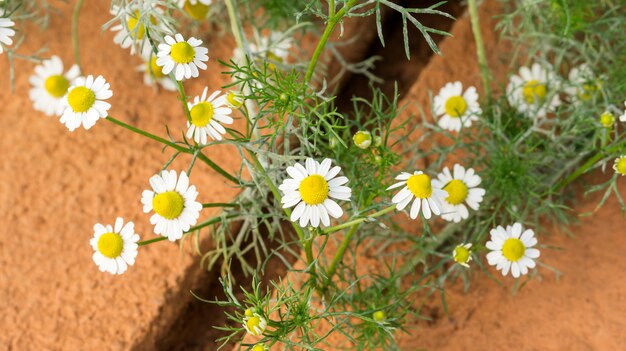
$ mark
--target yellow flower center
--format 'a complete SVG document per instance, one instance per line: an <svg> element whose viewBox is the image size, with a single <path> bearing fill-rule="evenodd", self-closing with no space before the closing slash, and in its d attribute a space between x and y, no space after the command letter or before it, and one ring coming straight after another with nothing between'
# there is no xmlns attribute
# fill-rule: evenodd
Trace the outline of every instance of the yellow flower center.
<svg viewBox="0 0 626 351"><path fill-rule="evenodd" d="M371 135L369 132L359 131L358 132L354 134L353 139L354 142L357 147L364 149L370 146L372 139Z"/></svg>
<svg viewBox="0 0 626 351"><path fill-rule="evenodd" d="M616 170L619 174L624 175L626 175L626 157L621 157L616 163Z"/></svg>
<svg viewBox="0 0 626 351"><path fill-rule="evenodd" d="M418 198L428 198L431 196L432 192L431 178L425 174L419 174L417 175L412 175L407 181L407 186L413 195Z"/></svg>
<svg viewBox="0 0 626 351"><path fill-rule="evenodd" d="M184 5L183 7L184 9L190 16L191 17L196 20L200 20L205 19L209 11L210 7L199 2L199 1L195 4L191 4L189 0L187 0Z"/></svg>
<svg viewBox="0 0 626 351"><path fill-rule="evenodd" d="M128 28L130 37L139 40L143 39L145 32L145 26L139 23L140 14L139 11L135 11L133 16L128 16L127 23ZM152 17L150 22L154 23L155 21ZM138 23L139 27L137 29Z"/></svg>
<svg viewBox="0 0 626 351"><path fill-rule="evenodd" d="M599 89L599 85L595 83L586 83L588 84L583 84L582 89L583 90L579 90L578 95L579 99L586 101L586 100L590 100Z"/></svg>
<svg viewBox="0 0 626 351"><path fill-rule="evenodd" d="M445 110L447 115L457 118L463 116L467 110L467 103L462 96L452 96L446 101L445 106Z"/></svg>
<svg viewBox="0 0 626 351"><path fill-rule="evenodd" d="M461 264L465 264L469 261L470 255L470 250L464 246L460 245L455 248L453 256L454 261Z"/></svg>
<svg viewBox="0 0 626 351"><path fill-rule="evenodd" d="M266 349L264 344L256 344L252 349L252 351L265 351Z"/></svg>
<svg viewBox="0 0 626 351"><path fill-rule="evenodd" d="M512 262L516 262L523 257L526 249L524 245L520 239L514 238L508 238L504 243L502 249L502 253L504 257L508 260Z"/></svg>
<svg viewBox="0 0 626 351"><path fill-rule="evenodd" d="M458 179L454 179L448 183L443 189L448 192L448 197L446 200L449 204L456 205L460 204L467 198L468 192L468 188L464 182Z"/></svg>
<svg viewBox="0 0 626 351"><path fill-rule="evenodd" d="M195 56L195 51L193 47L189 43L185 42L178 42L171 46L171 58L177 63L182 64L189 63L193 61Z"/></svg>
<svg viewBox="0 0 626 351"><path fill-rule="evenodd" d="M244 313L245 316L249 317L253 316L253 311L249 308L245 310Z"/></svg>
<svg viewBox="0 0 626 351"><path fill-rule="evenodd" d="M71 107L74 112L80 113L88 111L92 107L94 103L96 98L95 93L91 90L83 86L78 86L80 87L76 87L70 91L67 98L69 106Z"/></svg>
<svg viewBox="0 0 626 351"><path fill-rule="evenodd" d="M536 102L541 103L544 101L547 94L547 89L546 85L536 80L530 80L524 85L522 93L524 98L528 104L532 104Z"/></svg>
<svg viewBox="0 0 626 351"><path fill-rule="evenodd" d="M269 51L267 54L268 64L268 68L275 71L276 67L274 63L274 62L278 63L282 63L284 62L283 58L280 57L273 53L274 52Z"/></svg>
<svg viewBox="0 0 626 351"><path fill-rule="evenodd" d="M104 234L99 237L97 245L98 247L98 251L104 256L108 258L115 258L119 256L123 250L123 240L120 234L114 233L109 232Z"/></svg>
<svg viewBox="0 0 626 351"><path fill-rule="evenodd" d="M182 196L176 191L170 191L158 194L153 198L152 204L154 211L162 217L168 219L173 219L178 217L182 212L184 208L184 200Z"/></svg>
<svg viewBox="0 0 626 351"><path fill-rule="evenodd" d="M263 331L261 327L261 318L257 316L253 316L249 318L248 318L246 322L245 322L248 329L253 335L260 335ZM260 333L256 332L258 327L258 330L262 332Z"/></svg>
<svg viewBox="0 0 626 351"><path fill-rule="evenodd" d="M151 73L152 73L155 78L160 79L165 77L165 75L162 71L162 67L159 67L156 62L158 57L154 56L152 57L151 57L150 61L146 62L146 72Z"/></svg>
<svg viewBox="0 0 626 351"><path fill-rule="evenodd" d="M228 93L227 98L228 103L235 108L241 108L243 105L243 97L238 93L232 91Z"/></svg>
<svg viewBox="0 0 626 351"><path fill-rule="evenodd" d="M615 122L615 117L611 112L607 111L603 112L600 117L600 122L603 127L608 129L613 127L613 126Z"/></svg>
<svg viewBox="0 0 626 351"><path fill-rule="evenodd" d="M66 94L69 87L69 82L64 76L60 75L52 75L46 79L44 85L47 92L52 96L56 98L61 98Z"/></svg>
<svg viewBox="0 0 626 351"><path fill-rule="evenodd" d="M315 174L316 175L311 175L302 180L299 187L299 191L302 198L304 202L308 205L317 205L323 203L327 199L329 191L329 187L327 182L322 176Z"/></svg>
<svg viewBox="0 0 626 351"><path fill-rule="evenodd" d="M385 321L386 317L386 315L384 311L377 311L373 313L373 319L378 322L380 322Z"/></svg>
<svg viewBox="0 0 626 351"><path fill-rule="evenodd" d="M214 110L213 105L209 102L202 102L193 106L190 111L191 117L191 123L199 127L203 127L207 125L211 120L214 114Z"/></svg>

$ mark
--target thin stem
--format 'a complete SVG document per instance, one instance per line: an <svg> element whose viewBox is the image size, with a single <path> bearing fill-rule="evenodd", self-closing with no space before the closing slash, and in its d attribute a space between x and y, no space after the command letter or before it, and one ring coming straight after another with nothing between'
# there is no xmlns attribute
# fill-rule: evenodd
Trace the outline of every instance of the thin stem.
<svg viewBox="0 0 626 351"><path fill-rule="evenodd" d="M314 52L307 70L305 77L305 82L309 82L311 79L315 70L316 65L334 29L334 28L348 12L352 6L356 3L356 0L349 0L341 9L332 16L330 16L329 20Z"/></svg>
<svg viewBox="0 0 626 351"><path fill-rule="evenodd" d="M114 118L108 115L105 119L111 122L140 135L144 136L170 147L180 152L194 155L195 151L194 150L181 146L168 140L145 131L125 123ZM240 183L239 179L231 175L202 153L198 153L196 157L202 161L214 170L232 182L236 184Z"/></svg>
<svg viewBox="0 0 626 351"><path fill-rule="evenodd" d="M239 204L231 203L204 203L202 204L203 208L225 207L238 208L241 206Z"/></svg>
<svg viewBox="0 0 626 351"><path fill-rule="evenodd" d="M358 218L341 224L336 226L326 228L321 232L324 234L329 234L352 226L370 220L371 218L375 218L390 212L396 208L396 205L391 205L391 206L367 216Z"/></svg>
<svg viewBox="0 0 626 351"><path fill-rule="evenodd" d="M237 46L243 50L244 46L243 45L244 40L243 39L243 34L239 25L239 23L233 0L225 0L225 4L227 8L227 11L229 16L231 27Z"/></svg>
<svg viewBox="0 0 626 351"><path fill-rule="evenodd" d="M184 232L184 234L191 233L197 230L201 229L210 225L215 224L222 220L222 216L218 216L210 219L195 226L190 228L189 230ZM140 246L145 246L157 242L162 241L167 239L166 235L160 237L151 239L143 241L139 241L137 244ZM225 216L224 219L230 219L234 218L238 216L237 214L230 214L232 215Z"/></svg>
<svg viewBox="0 0 626 351"><path fill-rule="evenodd" d="M329 0L329 17L333 17L335 14L336 9L335 8L335 0Z"/></svg>
<svg viewBox="0 0 626 351"><path fill-rule="evenodd" d="M183 107L184 112L189 123L193 123L192 122L190 111L187 102L187 98L184 87L182 81L176 81L178 90Z"/></svg>
<svg viewBox="0 0 626 351"><path fill-rule="evenodd" d="M336 272L338 264L343 260L343 257L349 245L352 238L356 232L360 225L360 222L353 225L343 239L330 264L325 278L321 288L321 292L325 291L328 286L332 280L332 278Z"/></svg>
<svg viewBox="0 0 626 351"><path fill-rule="evenodd" d="M80 54L79 43L78 30L80 10L81 10L84 0L77 0L74 9L72 19L72 42L74 53L75 64L79 67L80 72L82 72L82 67L80 63Z"/></svg>
<svg viewBox="0 0 626 351"><path fill-rule="evenodd" d="M468 0L468 5L472 31L475 39L478 62L483 82L485 95L490 98L491 94L490 79L490 74L484 45L482 35L480 28L480 22L478 12L478 7L477 0Z"/></svg>

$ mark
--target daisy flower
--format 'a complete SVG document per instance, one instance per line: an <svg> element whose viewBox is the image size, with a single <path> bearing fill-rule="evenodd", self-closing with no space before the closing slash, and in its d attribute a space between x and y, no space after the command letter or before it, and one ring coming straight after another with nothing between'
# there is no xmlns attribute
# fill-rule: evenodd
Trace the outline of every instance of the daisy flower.
<svg viewBox="0 0 626 351"><path fill-rule="evenodd" d="M523 230L521 223L515 223L511 226L507 226L506 229L500 226L490 231L491 240L486 243L486 247L492 251L486 255L489 265L496 266L496 270L501 270L504 277L510 270L513 277L517 278L528 273L528 269L534 268L536 264L534 260L540 256L540 251L532 247L537 244L537 240L532 229Z"/></svg>
<svg viewBox="0 0 626 351"><path fill-rule="evenodd" d="M182 9L191 17L196 20L200 20L205 19L209 11L212 0L178 0L178 7Z"/></svg>
<svg viewBox="0 0 626 351"><path fill-rule="evenodd" d="M250 313L250 315L246 314L243 320L243 326L247 332L254 336L262 335L265 330L267 325L267 321L263 317L257 313Z"/></svg>
<svg viewBox="0 0 626 351"><path fill-rule="evenodd" d="M142 14L146 19L148 15L150 23L154 26L158 26L159 32L170 32L164 27L159 25L155 17L149 14L152 12L163 13L162 9L158 8L153 4L144 3L140 5L138 4L129 5L124 8L117 6L112 6L110 13L114 16L119 17L120 23L111 27L111 31L116 32L113 41L124 49L130 48L131 55L138 53L143 57L149 56L152 50L152 48L146 35L146 30L145 25L141 19Z"/></svg>
<svg viewBox="0 0 626 351"><path fill-rule="evenodd" d="M471 252L472 243L468 243L466 244L461 244L456 246L452 253L453 259L458 264L467 268L469 267L469 263L472 259Z"/></svg>
<svg viewBox="0 0 626 351"><path fill-rule="evenodd" d="M443 200L442 212L441 216L444 220L457 223L464 219L468 218L469 214L466 204L474 210L478 210L479 205L482 201L485 194L485 189L477 187L481 183L481 179L472 168L467 169L455 163L452 174L447 166L443 169L442 173L438 174L438 178L433 181L433 185L446 191L449 195Z"/></svg>
<svg viewBox="0 0 626 351"><path fill-rule="evenodd" d="M115 222L115 226L98 224L94 225L94 237L89 241L94 251L92 258L102 272L108 272L112 274L121 274L125 272L129 266L134 265L138 247L139 235L134 232L134 222L127 222L125 225L122 218L118 217Z"/></svg>
<svg viewBox="0 0 626 351"><path fill-rule="evenodd" d="M581 64L570 71L568 79L569 81L569 86L565 88L565 92L569 95L573 101L578 102L591 100L600 87L589 65L585 64Z"/></svg>
<svg viewBox="0 0 626 351"><path fill-rule="evenodd" d="M164 74L168 74L174 70L176 80L180 81L184 79L194 78L199 76L198 68L205 70L208 66L204 63L209 59L208 54L208 49L201 47L202 41L193 37L185 41L182 35L179 32L174 38L169 35L165 36L165 43L159 44L156 64L161 67Z"/></svg>
<svg viewBox="0 0 626 351"><path fill-rule="evenodd" d="M144 84L149 86L153 86L155 82L159 84L166 90L171 91L175 91L177 88L176 83L167 75L163 74L162 69L156 64L157 58L156 56L151 56L150 58L145 60L144 64L137 67L138 72L143 72L143 76Z"/></svg>
<svg viewBox="0 0 626 351"><path fill-rule="evenodd" d="M77 65L74 65L65 73L63 63L58 56L53 56L49 59L44 61L34 69L35 73L28 79L32 87L29 91L29 96L35 109L43 112L47 115L53 115L61 116L65 108L63 97L65 96L70 86L81 73Z"/></svg>
<svg viewBox="0 0 626 351"><path fill-rule="evenodd" d="M624 105L625 107L624 112L621 116L620 114L619 120L622 122L626 122L626 101L624 101Z"/></svg>
<svg viewBox="0 0 626 351"><path fill-rule="evenodd" d="M3 46L2 44L6 45L10 45L14 42L11 37L15 35L15 31L12 27L16 24L9 18L4 18L0 17L0 54L3 53Z"/></svg>
<svg viewBox="0 0 626 351"><path fill-rule="evenodd" d="M372 143L372 137L370 132L368 131L359 131L353 135L353 141L356 146L361 149L367 149Z"/></svg>
<svg viewBox="0 0 626 351"><path fill-rule="evenodd" d="M401 212L414 198L410 211L410 218L416 219L421 210L425 219L430 219L433 212L436 215L440 215L443 201L448 195L447 191L443 190L433 184L430 177L421 171L416 171L412 174L403 172L394 179L400 180L386 189L390 190L403 187L392 199L392 203L396 204L396 209Z"/></svg>
<svg viewBox="0 0 626 351"><path fill-rule="evenodd" d="M522 66L519 70L519 75L512 76L506 90L509 103L519 111L529 117L545 117L547 113L553 112L561 103L558 93L558 88L557 77L550 67L542 67L539 63L534 63L530 68Z"/></svg>
<svg viewBox="0 0 626 351"><path fill-rule="evenodd" d="M207 144L207 135L214 140L222 140L222 136L227 132L221 124L233 124L233 119L230 115L232 111L227 105L227 95L220 95L221 91L216 91L207 97L208 87L205 87L201 96L196 96L192 103L188 103L191 117L191 122L187 122L188 129L186 134L187 138L192 138L198 143L202 145Z"/></svg>
<svg viewBox="0 0 626 351"><path fill-rule="evenodd" d="M282 199L283 208L289 208L295 206L290 219L293 223L299 219L299 225L304 228L310 222L310 226L317 227L321 224L328 227L330 223L329 215L336 219L343 215L343 209L332 199L349 201L351 196L351 189L344 185L348 182L348 178L344 176L336 177L341 170L339 166L331 167L331 159L325 159L320 163L308 157L303 167L299 162L289 167L285 170L291 178L286 178L278 188L284 193Z"/></svg>
<svg viewBox="0 0 626 351"><path fill-rule="evenodd" d="M231 109L238 109L242 107L245 101L245 99L243 95L240 91L231 91L227 94L226 98L227 104Z"/></svg>
<svg viewBox="0 0 626 351"><path fill-rule="evenodd" d="M600 116L599 121L602 127L606 129L611 129L614 125L616 120L614 114L609 111L604 111Z"/></svg>
<svg viewBox="0 0 626 351"><path fill-rule="evenodd" d="M613 167L614 171L618 174L622 176L626 176L626 155L623 155L616 159L615 160Z"/></svg>
<svg viewBox="0 0 626 351"><path fill-rule="evenodd" d="M188 231L196 223L203 205L195 200L198 194L194 185L189 185L189 179L187 175L183 170L178 177L174 170L168 171L162 171L160 175L158 174L151 177L150 182L153 190L143 190L142 197L143 211L147 213L154 211L149 221L154 225L154 233L167 237L171 242L182 238L184 231Z"/></svg>
<svg viewBox="0 0 626 351"><path fill-rule="evenodd" d="M69 88L68 93L64 96L63 101L65 108L60 120L72 132L82 124L85 129L90 129L96 122L99 118L106 118L108 111L112 105L104 101L113 95L109 85L101 75L94 79L92 75L85 77L80 77L76 78L75 83Z"/></svg>
<svg viewBox="0 0 626 351"><path fill-rule="evenodd" d="M478 101L478 95L475 87L471 86L463 93L463 87L461 82L458 81L453 83L448 83L440 90L438 95L435 97L433 102L435 114L439 117L438 124L442 129L459 132L462 127L470 127L473 121L478 120L478 114L482 113Z"/></svg>

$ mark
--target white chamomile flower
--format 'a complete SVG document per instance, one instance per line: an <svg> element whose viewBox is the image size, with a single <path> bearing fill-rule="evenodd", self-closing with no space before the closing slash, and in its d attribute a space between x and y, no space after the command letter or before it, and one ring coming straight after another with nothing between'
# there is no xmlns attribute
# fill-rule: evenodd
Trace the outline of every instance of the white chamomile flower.
<svg viewBox="0 0 626 351"><path fill-rule="evenodd" d="M138 247L139 235L134 232L134 225L132 221L125 224L122 218L118 217L115 222L115 226L98 224L94 225L94 237L89 241L94 251L92 258L102 272L108 272L112 274L121 274L125 272L129 266L134 265Z"/></svg>
<svg viewBox="0 0 626 351"><path fill-rule="evenodd" d="M226 96L227 105L232 109L238 109L240 108L244 105L245 99L244 95L239 91L230 91Z"/></svg>
<svg viewBox="0 0 626 351"><path fill-rule="evenodd" d="M79 75L80 71L77 65L74 65L65 73L63 63L58 56L53 56L49 59L44 61L34 69L35 73L28 79L32 87L29 91L29 96L35 109L43 112L47 115L54 115L61 116L66 106L64 105L63 98L67 93L68 89Z"/></svg>
<svg viewBox="0 0 626 351"><path fill-rule="evenodd" d="M565 91L575 103L592 99L593 97L600 87L598 82L590 66L586 64L582 64L571 69L568 78L569 81Z"/></svg>
<svg viewBox="0 0 626 351"><path fill-rule="evenodd" d="M429 176L420 171L415 171L414 174L403 172L394 179L400 180L386 189L390 190L403 187L392 199L392 203L396 204L396 210L401 211L414 199L413 203L410 209L410 219L416 219L421 210L425 219L430 219L433 212L436 215L440 215L444 199L449 195L446 191L434 185Z"/></svg>
<svg viewBox="0 0 626 351"><path fill-rule="evenodd" d="M90 129L96 122L99 118L106 118L108 111L112 105L104 101L113 95L109 85L101 75L95 78L91 74L85 78L81 77L76 78L75 83L69 88L68 93L64 96L63 101L65 108L60 120L71 132L82 125L86 129Z"/></svg>
<svg viewBox="0 0 626 351"><path fill-rule="evenodd" d="M153 4L144 3L140 5L138 4L129 5L123 8L118 6L112 6L110 13L115 16L119 16L121 23L111 27L111 31L116 32L113 41L124 49L130 48L131 55L138 53L143 57L148 57L152 50L150 43L146 34L145 21L140 18L142 15L147 16L152 12L163 13L162 9L158 8ZM158 24L156 18L150 15L150 22L152 26L159 26L159 32L168 32L168 30Z"/></svg>
<svg viewBox="0 0 626 351"><path fill-rule="evenodd" d="M234 119L230 116L232 109L227 106L227 95L220 95L221 91L216 91L207 97L208 87L205 87L201 96L196 96L192 103L188 103L191 117L191 122L187 122L188 129L186 134L187 138L192 138L198 143L202 145L206 144L208 140L207 136L214 140L222 140L222 136L227 132L221 124L232 124Z"/></svg>
<svg viewBox="0 0 626 351"><path fill-rule="evenodd" d="M626 101L624 101L624 105L625 107L624 112L621 116L620 114L619 120L622 122L626 122Z"/></svg>
<svg viewBox="0 0 626 351"><path fill-rule="evenodd" d="M178 177L174 170L169 171L163 171L159 174L155 175L150 178L150 183L153 190L143 190L142 197L143 210L146 214L153 210L154 212L149 221L154 225L154 233L167 237L171 242L182 238L183 232L187 231L196 223L203 205L196 201L198 193L194 185L189 185L189 179L187 175L183 170Z"/></svg>
<svg viewBox="0 0 626 351"><path fill-rule="evenodd" d="M267 322L262 316L257 313L251 313L250 315L246 315L243 320L243 326L248 333L254 336L262 335L265 330L267 326Z"/></svg>
<svg viewBox="0 0 626 351"><path fill-rule="evenodd" d="M438 125L442 128L446 130L458 132L462 128L470 127L473 121L478 120L478 115L482 112L478 102L478 94L475 87L471 86L463 93L463 87L461 82L458 81L453 83L447 83L440 91L433 101L435 114L439 117L438 121Z"/></svg>
<svg viewBox="0 0 626 351"><path fill-rule="evenodd" d="M468 218L469 212L465 204L477 211L482 200L486 190L477 186L481 183L481 179L472 168L467 169L455 163L452 174L447 166L443 170L433 182L433 185L446 191L449 195L443 200L442 212L441 216L444 220L457 223L464 219Z"/></svg>
<svg viewBox="0 0 626 351"><path fill-rule="evenodd" d="M196 20L201 20L207 17L210 9L210 5L212 4L212 0L178 0L178 7L182 9L191 17Z"/></svg>
<svg viewBox="0 0 626 351"><path fill-rule="evenodd" d="M453 259L458 264L467 268L469 267L469 263L472 259L471 252L472 243L467 243L465 244L461 244L456 246L452 253Z"/></svg>
<svg viewBox="0 0 626 351"><path fill-rule="evenodd" d="M153 86L155 82L159 84L166 90L171 91L175 91L177 87L176 83L167 75L163 74L162 69L156 64L157 56L150 56L150 58L145 60L143 64L138 66L137 69L139 72L143 72L143 76L144 84L149 86Z"/></svg>
<svg viewBox="0 0 626 351"><path fill-rule="evenodd" d="M192 37L185 41L181 33L177 33L174 38L168 35L164 37L165 43L159 44L156 64L161 67L164 74L168 74L173 71L175 76L176 80L180 81L184 79L194 78L199 76L199 68L204 70L208 67L205 63L209 58L207 54L209 49L200 46L201 40Z"/></svg>
<svg viewBox="0 0 626 351"><path fill-rule="evenodd" d="M329 215L336 219L343 215L343 210L333 199L349 201L351 196L351 189L344 185L348 182L348 178L344 176L336 177L341 170L339 166L331 167L331 159L325 159L320 163L310 158L306 158L305 167L298 163L288 167L286 171L291 178L286 178L279 187L283 194L282 200L283 208L295 207L289 219L294 222L298 220L301 227L305 227L310 222L310 226L317 227L321 224L325 227L330 225Z"/></svg>
<svg viewBox="0 0 626 351"><path fill-rule="evenodd" d="M528 273L528 268L533 269L536 265L535 261L540 255L540 250L533 248L537 243L537 240L532 229L523 230L521 223L515 223L511 226L504 227L500 226L490 231L491 239L486 243L486 247L492 251L486 255L489 265L496 266L496 270L501 270L503 276L506 276L510 270L513 277L517 278Z"/></svg>
<svg viewBox="0 0 626 351"><path fill-rule="evenodd" d="M4 18L0 17L0 54L3 53L3 45L10 45L14 42L11 37L15 35L15 31L12 27L16 24L9 18Z"/></svg>
<svg viewBox="0 0 626 351"><path fill-rule="evenodd" d="M618 174L622 176L626 176L626 155L623 155L616 159L615 159L613 167L614 171Z"/></svg>
<svg viewBox="0 0 626 351"><path fill-rule="evenodd" d="M535 62L530 68L524 66L519 68L519 75L512 75L506 90L509 103L520 112L531 118L538 117L545 117L547 113L554 111L561 103L558 93L559 86L556 74L553 72L551 67L544 67Z"/></svg>

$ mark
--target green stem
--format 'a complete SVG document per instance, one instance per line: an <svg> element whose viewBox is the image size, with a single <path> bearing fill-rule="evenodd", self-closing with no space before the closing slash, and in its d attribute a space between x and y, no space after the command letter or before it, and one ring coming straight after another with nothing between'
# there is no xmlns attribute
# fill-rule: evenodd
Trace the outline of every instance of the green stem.
<svg viewBox="0 0 626 351"><path fill-rule="evenodd" d="M192 122L190 111L187 102L187 98L184 87L182 81L176 81L178 90L183 107L184 112L189 123L193 123Z"/></svg>
<svg viewBox="0 0 626 351"><path fill-rule="evenodd" d="M82 72L82 67L80 63L80 54L79 43L78 30L80 10L81 10L84 0L77 0L74 9L72 19L72 41L74 52L74 57L76 65L79 67L80 72Z"/></svg>
<svg viewBox="0 0 626 351"><path fill-rule="evenodd" d="M235 38L236 43L239 48L243 50L244 46L243 45L244 40L243 39L243 35L239 23L233 0L225 0L225 3L229 17L232 31Z"/></svg>
<svg viewBox="0 0 626 351"><path fill-rule="evenodd" d="M487 97L491 97L490 74L483 40L480 25L477 0L468 0L468 5L472 30L475 40L477 56L483 82L485 94Z"/></svg>
<svg viewBox="0 0 626 351"><path fill-rule="evenodd" d="M356 3L356 0L348 0L342 8L337 12L333 15L329 17L329 20L314 52L307 70L305 77L305 82L309 82L313 75L315 68L320 57L335 27L348 12L352 6Z"/></svg>
<svg viewBox="0 0 626 351"><path fill-rule="evenodd" d="M237 208L241 206L239 204L229 203L206 203L202 204L203 208L225 207L228 207Z"/></svg>
<svg viewBox="0 0 626 351"><path fill-rule="evenodd" d="M350 227L356 224L359 224L368 220L372 218L375 218L390 212L396 208L396 205L392 205L368 216L358 218L341 224L336 226L326 228L321 232L324 234L329 234L340 230L346 228Z"/></svg>
<svg viewBox="0 0 626 351"><path fill-rule="evenodd" d="M195 226L190 228L189 230L184 232L184 234L191 233L197 230L201 229L210 225L215 224L222 220L222 216L218 216L210 219ZM140 246L143 246L151 244L155 242L166 240L167 238L165 235L160 237L151 239L143 241L139 241L137 244ZM232 215L225 216L224 219L230 219L234 218L238 216L237 214L230 214Z"/></svg>
<svg viewBox="0 0 626 351"><path fill-rule="evenodd" d="M181 146L168 140L145 131L125 123L114 118L108 115L105 119L122 127L140 135L144 136L170 147L180 152L194 155L194 150ZM235 184L239 184L239 179L238 179L227 172L222 168L215 163L202 153L198 153L197 157L206 164L221 175Z"/></svg>
<svg viewBox="0 0 626 351"><path fill-rule="evenodd" d="M625 147L626 147L626 139L605 150L599 152L589 159L581 166L573 172L566 178L561 181L554 187L554 191L557 192L561 190L566 186L572 182L586 172L591 168L599 161L603 158L615 153Z"/></svg>

